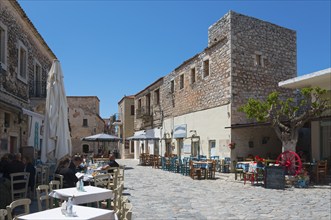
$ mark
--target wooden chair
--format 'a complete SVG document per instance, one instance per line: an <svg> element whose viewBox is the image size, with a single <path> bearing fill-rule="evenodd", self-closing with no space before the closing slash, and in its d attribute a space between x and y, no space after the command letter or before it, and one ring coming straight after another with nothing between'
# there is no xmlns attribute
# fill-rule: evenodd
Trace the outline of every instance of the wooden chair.
<svg viewBox="0 0 331 220"><path fill-rule="evenodd" d="M60 186L58 187L63 188L63 180L64 176L60 174L55 174L57 173L53 174L53 180L57 180L60 181Z"/></svg>
<svg viewBox="0 0 331 220"><path fill-rule="evenodd" d="M115 212L119 218L120 219L122 219L121 213L122 207L122 195L124 187L123 183L119 184L117 188L114 191L113 207Z"/></svg>
<svg viewBox="0 0 331 220"><path fill-rule="evenodd" d="M51 182L50 180L49 186L49 190L50 192L55 189L60 189L61 182L58 180L52 180ZM56 198L50 197L50 202L49 206L50 208L59 207L59 200Z"/></svg>
<svg viewBox="0 0 331 220"><path fill-rule="evenodd" d="M321 160L317 162L316 173L316 182L319 183L321 178L321 177L325 178L327 174L327 160Z"/></svg>
<svg viewBox="0 0 331 220"><path fill-rule="evenodd" d="M106 188L108 189L111 182L111 175L110 173L106 173L104 174L99 174L93 177L94 179L94 185L95 187ZM98 208L103 205L102 204L103 201L99 201L101 202L97 202L97 206ZM106 201L107 204L107 208L111 207L110 206L110 198Z"/></svg>
<svg viewBox="0 0 331 220"><path fill-rule="evenodd" d="M209 163L208 171L208 175L207 173L209 179L215 179L216 167L216 160L211 160L210 159L211 163Z"/></svg>
<svg viewBox="0 0 331 220"><path fill-rule="evenodd" d="M199 167L195 165L194 164L193 160L190 160L190 176L193 180L197 175L198 179L201 179L202 172L200 167Z"/></svg>
<svg viewBox="0 0 331 220"><path fill-rule="evenodd" d="M108 189L114 190L117 186L119 181L118 174L119 176L119 168L117 167L112 167L113 172L111 173L112 177L112 178L109 184L108 185Z"/></svg>
<svg viewBox="0 0 331 220"><path fill-rule="evenodd" d="M48 184L49 172L49 167L46 165L41 165L36 167L36 178L35 176L36 182L35 180L36 185L41 185L39 184L43 185Z"/></svg>
<svg viewBox="0 0 331 220"><path fill-rule="evenodd" d="M242 179L244 174L243 173L243 168L238 168L237 165L238 162L234 160L233 163L234 170L235 176L235 180L237 180L238 176L239 173L240 181Z"/></svg>
<svg viewBox="0 0 331 220"><path fill-rule="evenodd" d="M132 203L126 202L125 204L124 202L123 209L124 211L122 215L122 219L125 220L132 220Z"/></svg>
<svg viewBox="0 0 331 220"><path fill-rule="evenodd" d="M13 201L11 204L6 207L7 211L7 219L10 220L17 220L19 216L25 215L30 213L30 208L31 200L28 198L24 198L22 199L18 199ZM14 209L19 206L23 206L24 208L24 212L19 214L14 215L13 212Z"/></svg>
<svg viewBox="0 0 331 220"><path fill-rule="evenodd" d="M20 172L16 173L12 173L10 174L11 182L11 196L13 202L16 198L27 198L28 186L30 173L28 172Z"/></svg>
<svg viewBox="0 0 331 220"><path fill-rule="evenodd" d="M0 209L0 220L5 220L5 218L7 215L7 210L5 209Z"/></svg>
<svg viewBox="0 0 331 220"><path fill-rule="evenodd" d="M37 194L37 198L38 210L40 211L44 210L49 209L49 185L39 185L36 189ZM44 202L44 206L43 204Z"/></svg>

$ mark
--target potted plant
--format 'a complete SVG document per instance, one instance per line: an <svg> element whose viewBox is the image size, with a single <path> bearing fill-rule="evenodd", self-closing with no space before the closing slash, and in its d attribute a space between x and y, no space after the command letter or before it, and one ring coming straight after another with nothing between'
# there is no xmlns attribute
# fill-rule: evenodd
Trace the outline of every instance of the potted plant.
<svg viewBox="0 0 331 220"><path fill-rule="evenodd" d="M234 149L236 145L236 143L232 142L230 142L228 146L229 146L230 149Z"/></svg>

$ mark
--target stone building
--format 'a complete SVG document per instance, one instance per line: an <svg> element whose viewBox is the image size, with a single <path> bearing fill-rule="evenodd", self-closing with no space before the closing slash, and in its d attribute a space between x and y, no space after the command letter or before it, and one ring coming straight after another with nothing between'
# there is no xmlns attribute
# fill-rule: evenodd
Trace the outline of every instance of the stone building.
<svg viewBox="0 0 331 220"><path fill-rule="evenodd" d="M135 118L134 125L135 135L146 134L151 137L157 138L161 138L162 134L163 118L163 113L161 103L161 93L160 89L163 83L163 76L139 92L135 96ZM159 154L160 146L160 142L155 140L142 140L140 141L134 141L135 145L135 153L134 157L135 159L139 158L140 153L144 153Z"/></svg>
<svg viewBox="0 0 331 220"><path fill-rule="evenodd" d="M16 153L21 150L21 147L30 146L39 151L42 140L42 123L45 107L47 75L53 60L57 58L32 23L17 1L13 0L0 0L0 156L7 152Z"/></svg>
<svg viewBox="0 0 331 220"><path fill-rule="evenodd" d="M105 124L104 120L100 116L100 101L97 96L67 96L67 100L69 109L68 117L70 126L71 133L72 147L72 154L83 154L92 153L97 154L103 151L108 148L108 144L94 142L90 142L82 141L81 138L105 132Z"/></svg>
<svg viewBox="0 0 331 220"><path fill-rule="evenodd" d="M134 142L129 141L125 139L134 135L134 117L135 113L134 96L132 95L130 96L124 96L118 103L118 112L119 113L115 114L115 119L113 125L117 126L117 136L123 139L123 141L118 143L119 145L119 153L121 158L124 159L129 159L134 157Z"/></svg>
<svg viewBox="0 0 331 220"><path fill-rule="evenodd" d="M137 120L135 124L136 134L144 130L160 128L154 133L157 138L162 136L163 140L156 144L152 152L161 154L172 153L183 156L198 155L229 157L233 159L240 157L245 157L251 154L266 157L276 157L281 151L281 145L272 128L265 126L260 126L252 121L246 119L244 113L238 112L238 108L247 102L249 97L260 98L266 97L271 91L282 90L278 86L278 82L296 76L296 32L267 22L230 11L221 19L208 28L208 46L200 53L187 60L171 72L163 77L161 82L157 88L147 88L135 96L137 109L151 109L152 95L156 89L159 94L159 111L162 116L162 122L155 126L156 121L150 118L155 114L147 111L144 124ZM235 143L236 147L231 150L228 143ZM140 111L136 111L136 120L138 119Z"/></svg>

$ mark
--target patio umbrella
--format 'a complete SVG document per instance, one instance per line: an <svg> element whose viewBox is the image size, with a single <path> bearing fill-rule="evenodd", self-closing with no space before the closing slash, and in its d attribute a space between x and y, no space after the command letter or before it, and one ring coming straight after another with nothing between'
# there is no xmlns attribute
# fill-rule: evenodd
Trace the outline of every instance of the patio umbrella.
<svg viewBox="0 0 331 220"><path fill-rule="evenodd" d="M98 134L82 138L81 140L83 141L98 142L103 142L118 141L122 139L118 137L113 135L103 133L99 133L101 134Z"/></svg>
<svg viewBox="0 0 331 220"><path fill-rule="evenodd" d="M126 140L159 140L159 138L155 137L145 134L141 134L137 135L126 138Z"/></svg>
<svg viewBox="0 0 331 220"><path fill-rule="evenodd" d="M43 139L41 151L41 158L42 162L56 162L60 160L64 157L71 154L72 147L70 134L68 122L68 106L64 87L63 76L61 66L59 60L54 60L51 68L48 75L47 86L47 92L45 112L44 127Z"/></svg>

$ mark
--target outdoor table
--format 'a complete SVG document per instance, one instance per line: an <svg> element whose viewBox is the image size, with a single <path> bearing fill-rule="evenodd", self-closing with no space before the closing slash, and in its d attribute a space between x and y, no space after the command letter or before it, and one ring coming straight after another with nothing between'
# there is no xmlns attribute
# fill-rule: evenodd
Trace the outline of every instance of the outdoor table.
<svg viewBox="0 0 331 220"><path fill-rule="evenodd" d="M60 220L105 220L103 219L118 220L117 216L114 212L114 210L102 209L84 206L73 205L73 212L77 215L70 217L72 216L66 216L62 214L61 207L55 208L33 213L18 217L19 220L55 220L53 219Z"/></svg>
<svg viewBox="0 0 331 220"><path fill-rule="evenodd" d="M207 176L208 170L210 165L212 165L212 161L193 161L193 165L197 165L198 166L203 170L204 170L205 175L204 173L205 180L206 178L207 180Z"/></svg>
<svg viewBox="0 0 331 220"><path fill-rule="evenodd" d="M50 192L49 196L59 199L66 200L70 197L73 197L72 203L75 204L82 204L95 202L99 201L106 200L113 198L113 193L112 191L108 189L91 186L84 186L84 191L80 191L75 187L70 188L56 189L51 192Z"/></svg>

